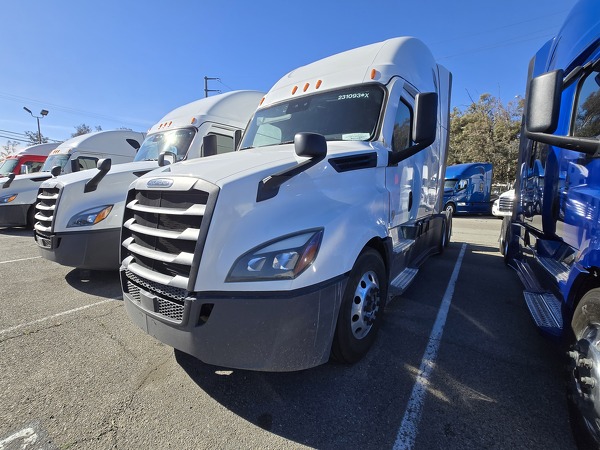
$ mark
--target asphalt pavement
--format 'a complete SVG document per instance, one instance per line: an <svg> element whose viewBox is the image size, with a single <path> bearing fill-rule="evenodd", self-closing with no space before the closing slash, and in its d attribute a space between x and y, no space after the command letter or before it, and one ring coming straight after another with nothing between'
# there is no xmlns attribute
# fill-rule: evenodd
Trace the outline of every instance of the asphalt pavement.
<svg viewBox="0 0 600 450"><path fill-rule="evenodd" d="M527 312L517 274L505 266L497 248L501 220L485 217L455 217L450 247L426 262L407 291L388 305L384 322L374 347L365 358L355 365L330 364L294 373L266 373L234 370L206 365L151 338L132 324L125 313L117 273L102 272L83 273L40 258L30 230L0 228L0 450L27 449L282 449L295 448L342 449L574 449L564 392L562 358L557 348L538 334Z"/></svg>

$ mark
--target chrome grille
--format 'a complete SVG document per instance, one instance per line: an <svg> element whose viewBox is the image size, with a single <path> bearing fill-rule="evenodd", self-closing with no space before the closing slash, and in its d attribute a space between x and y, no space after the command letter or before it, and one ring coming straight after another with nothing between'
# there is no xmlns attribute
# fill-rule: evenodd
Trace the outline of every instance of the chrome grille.
<svg viewBox="0 0 600 450"><path fill-rule="evenodd" d="M47 188L43 187L38 190L37 202L35 206L36 210L34 226L34 230L37 238L36 241L43 246L49 245L48 239L50 236L54 219L56 208L60 194L60 190L58 187L52 188Z"/></svg>
<svg viewBox="0 0 600 450"><path fill-rule="evenodd" d="M513 199L509 197L500 197L499 202L499 211L506 212L511 212L513 208Z"/></svg>
<svg viewBox="0 0 600 450"><path fill-rule="evenodd" d="M144 190L131 189L128 194L123 220L121 257L127 269L127 276L144 289L148 289L160 296L180 301L186 298L187 290L193 286L196 276L191 267L198 267L210 218L218 193L218 187L198 179L201 189L179 190L162 190L158 189Z"/></svg>

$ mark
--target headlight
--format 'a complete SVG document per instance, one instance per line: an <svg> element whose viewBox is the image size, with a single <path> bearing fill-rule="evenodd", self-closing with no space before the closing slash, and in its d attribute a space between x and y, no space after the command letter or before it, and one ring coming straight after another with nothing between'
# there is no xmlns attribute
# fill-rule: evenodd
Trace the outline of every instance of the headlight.
<svg viewBox="0 0 600 450"><path fill-rule="evenodd" d="M17 194L10 194L12 195L7 195L0 197L0 204L4 204L12 202L17 196Z"/></svg>
<svg viewBox="0 0 600 450"><path fill-rule="evenodd" d="M105 219L108 216L112 209L113 205L106 205L94 208L83 211L72 217L68 223L67 227L90 226L98 223Z"/></svg>
<svg viewBox="0 0 600 450"><path fill-rule="evenodd" d="M293 279L297 277L313 263L317 255L323 235L323 229L311 230L288 236L271 241L251 250L237 259L227 277L225 282L254 281L261 281L279 279Z"/></svg>

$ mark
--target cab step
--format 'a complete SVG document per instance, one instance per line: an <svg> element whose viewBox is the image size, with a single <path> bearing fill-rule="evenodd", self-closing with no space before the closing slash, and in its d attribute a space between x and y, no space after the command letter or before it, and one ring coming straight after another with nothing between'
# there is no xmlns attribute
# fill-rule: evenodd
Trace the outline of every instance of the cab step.
<svg viewBox="0 0 600 450"><path fill-rule="evenodd" d="M399 295L403 293L410 284L417 274L420 269L407 267L401 272L392 280L390 284L391 286L390 293L394 295Z"/></svg>
<svg viewBox="0 0 600 450"><path fill-rule="evenodd" d="M533 319L537 326L543 332L556 337L562 335L563 323L561 309L561 303L553 294L545 292L538 292L524 291L524 295L525 301Z"/></svg>

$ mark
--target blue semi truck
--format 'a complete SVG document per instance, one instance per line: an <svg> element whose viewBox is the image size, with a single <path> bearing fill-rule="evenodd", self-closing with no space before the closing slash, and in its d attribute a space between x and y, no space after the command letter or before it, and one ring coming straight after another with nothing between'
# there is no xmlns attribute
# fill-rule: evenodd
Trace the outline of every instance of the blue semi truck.
<svg viewBox="0 0 600 450"><path fill-rule="evenodd" d="M444 209L452 214L457 213L475 214L479 213L488 214L491 212L492 201L491 196L492 174L492 163L467 163L447 166L444 185Z"/></svg>
<svg viewBox="0 0 600 450"><path fill-rule="evenodd" d="M515 188L515 202L512 217L504 219L500 239L500 249L507 263L515 269L524 285L524 297L535 323L542 332L565 347L568 378L568 396L575 436L582 447L600 448L600 114L600 3L595 0L581 0L574 6L556 37L547 42L535 55L529 66L526 102L519 154L519 168Z"/></svg>

